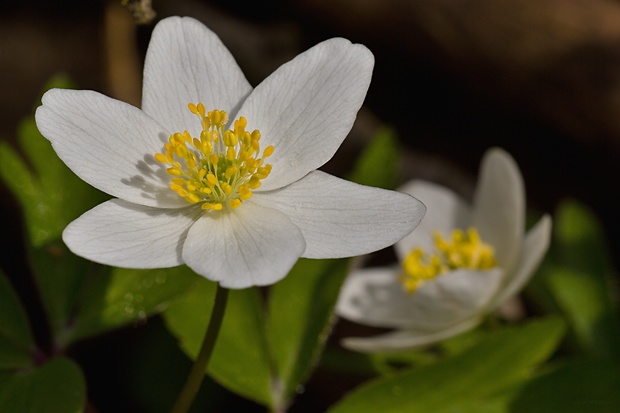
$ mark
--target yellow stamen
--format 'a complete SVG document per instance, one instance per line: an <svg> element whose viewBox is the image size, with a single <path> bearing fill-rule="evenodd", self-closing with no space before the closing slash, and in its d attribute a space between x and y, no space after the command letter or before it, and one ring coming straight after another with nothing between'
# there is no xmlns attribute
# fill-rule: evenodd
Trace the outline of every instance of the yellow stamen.
<svg viewBox="0 0 620 413"><path fill-rule="evenodd" d="M198 137L192 137L188 131L178 132L171 135L162 152L154 155L156 161L168 166L167 173L173 176L170 188L190 203L195 204L200 203L203 210L212 211L237 208L252 196L252 191L261 185L261 181L269 176L272 168L270 164L264 164L265 159L273 154L275 148L271 145L264 149L263 156L259 157L259 141L261 137L259 130L246 131L247 121L243 116L233 122L233 129L225 130L229 118L225 111L217 110L207 111L202 103L188 103L188 110L198 117L203 129Z"/></svg>
<svg viewBox="0 0 620 413"><path fill-rule="evenodd" d="M404 259L402 265L402 272L398 278L407 292L412 294L426 282L450 271L458 269L481 270L487 270L497 266L492 246L483 242L475 228L469 228L466 233L459 229L453 231L450 239L445 239L439 231L433 235L435 252L430 254L419 248L412 250Z"/></svg>

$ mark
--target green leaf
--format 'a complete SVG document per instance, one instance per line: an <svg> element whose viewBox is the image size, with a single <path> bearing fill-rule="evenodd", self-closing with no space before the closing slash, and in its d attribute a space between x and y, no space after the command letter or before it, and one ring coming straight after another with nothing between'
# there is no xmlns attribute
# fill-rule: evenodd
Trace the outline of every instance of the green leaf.
<svg viewBox="0 0 620 413"><path fill-rule="evenodd" d="M393 189L399 181L400 149L395 130L388 128L382 128L374 137L357 160L353 170L348 177L349 180L360 184L387 189Z"/></svg>
<svg viewBox="0 0 620 413"><path fill-rule="evenodd" d="M34 413L77 413L83 411L86 398L86 388L82 373L77 364L70 360L62 357L58 357L35 369L0 373L0 411L5 412Z"/></svg>
<svg viewBox="0 0 620 413"><path fill-rule="evenodd" d="M30 365L32 362L30 355L35 348L34 341L26 314L17 295L3 273L0 270L0 369L6 369L22 367Z"/></svg>
<svg viewBox="0 0 620 413"><path fill-rule="evenodd" d="M101 267L72 254L61 240L47 242L44 246L30 248L29 257L39 292L54 336L63 336L67 334L66 330L70 321L74 317L82 292L91 281L93 276L93 270Z"/></svg>
<svg viewBox="0 0 620 413"><path fill-rule="evenodd" d="M411 413L424 412L442 413L455 412L465 413L492 412L507 412L507 405L520 385L526 380L531 369L546 359L556 347L563 335L564 325L559 319L546 319L518 327L508 328L496 332L483 339L468 350L435 364L402 372L386 378L381 378L367 383L354 391L331 409L329 413L401 412L406 411Z"/></svg>
<svg viewBox="0 0 620 413"><path fill-rule="evenodd" d="M614 274L607 252L607 248L600 225L592 213L576 202L564 202L559 207L554 220L554 239L552 260L542 268L541 276L563 314L567 317L580 345L587 353L598 356L620 358L620 322L613 295L614 287Z"/></svg>
<svg viewBox="0 0 620 413"><path fill-rule="evenodd" d="M176 298L187 291L192 286L196 279L196 275L186 266L173 267L175 268L146 270L111 268L109 273L100 275L83 293L82 303L78 309L74 326L69 341L75 341L131 323L142 322L149 316L162 311Z"/></svg>
<svg viewBox="0 0 620 413"><path fill-rule="evenodd" d="M569 362L527 383L518 396L511 405L510 413L615 413L620 411L620 365L614 363L584 360Z"/></svg>
<svg viewBox="0 0 620 413"><path fill-rule="evenodd" d="M259 290L255 288L239 290L230 290L223 322L207 372L218 382L232 391L264 405L271 405L271 364L264 333L264 311ZM214 298L216 284L200 277L185 295L175 302L163 313L168 328L179 341L182 348L190 358L195 359L200 348L211 314Z"/></svg>
<svg viewBox="0 0 620 413"><path fill-rule="evenodd" d="M300 259L286 278L271 287L269 295L268 340L277 370L277 378L274 382L272 390L275 407L285 406L299 384L304 382L318 358L328 336L334 306L338 297L339 289L348 271L348 260L314 260Z"/></svg>

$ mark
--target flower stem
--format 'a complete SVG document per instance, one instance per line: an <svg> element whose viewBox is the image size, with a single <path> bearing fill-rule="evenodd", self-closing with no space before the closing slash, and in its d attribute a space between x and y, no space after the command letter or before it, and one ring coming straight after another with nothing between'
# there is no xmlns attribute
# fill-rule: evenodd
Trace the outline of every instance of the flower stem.
<svg viewBox="0 0 620 413"><path fill-rule="evenodd" d="M171 412L174 413L186 413L189 409L199 389L205 374L207 366L213 351L223 319L227 302L229 290L217 284L216 294L210 321L205 334L200 351L196 359L186 382Z"/></svg>

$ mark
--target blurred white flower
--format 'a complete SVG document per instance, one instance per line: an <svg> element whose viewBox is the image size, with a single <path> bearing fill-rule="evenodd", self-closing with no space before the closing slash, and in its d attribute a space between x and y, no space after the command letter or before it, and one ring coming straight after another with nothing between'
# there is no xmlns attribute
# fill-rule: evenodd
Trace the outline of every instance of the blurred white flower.
<svg viewBox="0 0 620 413"><path fill-rule="evenodd" d="M362 324L396 329L391 332L370 337L351 337L343 340L343 346L354 350L368 352L402 350L437 342L477 326L488 313L495 310L519 292L530 279L548 249L552 220L546 215L525 235L525 198L522 178L513 158L501 149L491 149L484 156L472 207L449 189L425 181L413 181L405 185L402 191L413 195L426 204L428 211L417 230L395 245L401 265L387 268L371 268L355 271L348 277L342 289L337 308L339 316Z"/></svg>
<svg viewBox="0 0 620 413"><path fill-rule="evenodd" d="M35 116L40 132L50 140L59 157L83 180L116 198L86 212L66 228L62 238L74 253L97 262L120 267L153 268L186 264L199 274L231 289L271 284L284 277L299 257L330 258L358 255L389 246L412 231L424 214L424 206L410 195L361 186L315 170L331 158L351 128L368 89L375 59L367 48L339 38L324 41L282 66L253 90L233 58L217 36L195 19L174 17L161 21L154 30L145 61L142 110L92 91L52 90L45 94Z"/></svg>

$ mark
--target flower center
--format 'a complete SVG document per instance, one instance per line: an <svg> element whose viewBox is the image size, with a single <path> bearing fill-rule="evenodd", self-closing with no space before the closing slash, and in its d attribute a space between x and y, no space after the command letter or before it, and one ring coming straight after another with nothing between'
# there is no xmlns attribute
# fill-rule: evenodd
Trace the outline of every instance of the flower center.
<svg viewBox="0 0 620 413"><path fill-rule="evenodd" d="M272 168L270 164L264 164L264 160L274 152L274 146L265 147L261 158L259 141L261 136L258 130L251 132L246 131L247 121L243 116L234 122L234 129L224 129L228 122L228 116L225 111L213 110L207 113L202 102L197 105L190 103L187 108L201 120L202 130L199 138L192 137L188 131L173 133L165 145L165 151L153 155L158 162L168 165L167 172L173 177L170 188L190 203L195 204L200 203L203 210L219 210L238 207L252 196L252 191L261 185L261 181L269 175Z"/></svg>
<svg viewBox="0 0 620 413"><path fill-rule="evenodd" d="M431 254L426 253L422 248L413 249L405 258L402 264L402 272L398 278L406 291L411 294L427 281L453 270L459 269L486 270L497 266L493 247L483 242L475 228L469 228L466 233L460 229L453 230L450 239L445 239L439 231L435 232L433 236L435 251Z"/></svg>

